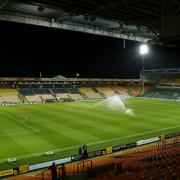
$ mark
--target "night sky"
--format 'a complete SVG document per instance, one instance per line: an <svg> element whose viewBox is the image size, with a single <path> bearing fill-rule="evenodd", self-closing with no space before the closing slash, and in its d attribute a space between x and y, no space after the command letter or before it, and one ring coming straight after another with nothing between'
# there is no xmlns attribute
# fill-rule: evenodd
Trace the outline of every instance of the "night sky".
<svg viewBox="0 0 180 180"><path fill-rule="evenodd" d="M67 77L75 77L75 73L79 73L81 77L108 78L139 78L139 72L142 67L142 58L138 52L140 43L132 41L126 41L126 49L123 48L123 40L100 36L81 33L48 28L14 23L0 22L1 41L0 46L1 57L0 58L1 66L0 75L2 77L35 77L39 76L39 72L42 72L42 77L52 77L60 74ZM177 49L168 48L157 46L152 46L151 44L149 53L145 58L145 64L152 67L169 64L173 64L176 68L177 63L180 63L180 54Z"/></svg>

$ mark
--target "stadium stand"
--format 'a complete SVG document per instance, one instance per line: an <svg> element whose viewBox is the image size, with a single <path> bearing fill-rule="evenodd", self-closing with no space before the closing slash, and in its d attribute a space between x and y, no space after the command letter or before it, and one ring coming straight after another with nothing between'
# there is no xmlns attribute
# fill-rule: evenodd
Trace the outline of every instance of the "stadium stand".
<svg viewBox="0 0 180 180"><path fill-rule="evenodd" d="M33 89L27 88L29 89L19 89L19 91L25 98L28 102L40 102L45 101L52 100L56 99L51 93L50 89L46 88L31 88Z"/></svg>
<svg viewBox="0 0 180 180"><path fill-rule="evenodd" d="M161 78L159 81L160 84L174 83L180 83L180 75L179 74L177 75L167 75L169 76L165 75L165 77Z"/></svg>
<svg viewBox="0 0 180 180"><path fill-rule="evenodd" d="M51 88L52 92L56 94L62 94L60 93L64 94L62 93L67 93L69 92L65 89L67 88Z"/></svg>
<svg viewBox="0 0 180 180"><path fill-rule="evenodd" d="M71 81L71 79L66 79L66 82L56 80L49 78L45 78L48 80L41 81L40 79L26 78L18 78L9 79L9 82L5 79L1 81L0 87L4 88L5 90L9 87L17 89L18 95L18 102L17 98L12 100L12 102L29 103L39 103L57 101L70 101L98 99L103 99L115 95L125 95L129 96L133 95L138 96L139 92L138 86L140 82L139 80L125 81L121 81L117 80L117 82L112 81L108 79L106 82L105 78L102 82L101 79L87 79L83 79L82 81L76 82ZM6 101L1 96L1 102L7 103L11 100L6 97ZM134 85L134 88L132 87L127 88L128 84ZM14 82L14 80L18 82Z"/></svg>
<svg viewBox="0 0 180 180"><path fill-rule="evenodd" d="M69 88L71 87L68 87L67 89L66 87L67 92L69 92L71 94L80 94L80 90L79 92L78 88L74 87Z"/></svg>
<svg viewBox="0 0 180 180"><path fill-rule="evenodd" d="M148 92L152 89L152 85L146 84L144 87L144 94Z"/></svg>
<svg viewBox="0 0 180 180"><path fill-rule="evenodd" d="M19 89L19 92L24 96L31 96L35 95L35 94L32 89Z"/></svg>
<svg viewBox="0 0 180 180"><path fill-rule="evenodd" d="M21 93L21 95L25 98L23 99L27 102L33 103L31 102L42 102L42 99L38 96L40 95L36 95L34 91L32 91L34 90L29 88L27 89L18 89L19 93Z"/></svg>
<svg viewBox="0 0 180 180"><path fill-rule="evenodd" d="M83 97L79 94L69 94L70 98L76 101L77 100L83 100Z"/></svg>
<svg viewBox="0 0 180 180"><path fill-rule="evenodd" d="M85 99L102 99L102 96L98 93L97 93L90 87L80 87L79 90L80 91L83 96L84 94Z"/></svg>
<svg viewBox="0 0 180 180"><path fill-rule="evenodd" d="M110 180L108 179L117 180L121 179L126 180L135 180L133 179L142 180L151 180L178 180L180 177L180 156L179 158L180 150L180 137L174 137L166 140L162 140L158 142L145 145L122 151L94 158L68 164L66 164L66 169L67 179L80 179L103 180ZM40 180L51 179L51 173L48 169L32 177L21 176L19 177L11 178L11 180ZM58 174L61 175L61 165L58 169Z"/></svg>
<svg viewBox="0 0 180 180"><path fill-rule="evenodd" d="M180 77L179 77L175 79L175 83L180 83Z"/></svg>
<svg viewBox="0 0 180 180"><path fill-rule="evenodd" d="M57 100L60 100L58 101L62 100L66 100L71 99L69 95L69 93L57 93L56 96Z"/></svg>
<svg viewBox="0 0 180 180"><path fill-rule="evenodd" d="M15 89L0 89L0 103L18 103L20 102L19 95L18 91Z"/></svg>
<svg viewBox="0 0 180 180"><path fill-rule="evenodd" d="M175 70L177 69L171 71L170 69L166 70L160 69L162 70L152 70L150 74L147 73L145 76L145 80L147 84L147 85L145 84L144 98L145 97L151 98L166 99L170 99L178 101L180 100L180 75L178 70ZM152 80L152 77L157 80Z"/></svg>
<svg viewBox="0 0 180 180"><path fill-rule="evenodd" d="M32 89L35 94L39 95L42 100L43 101L54 100L55 98L51 93L51 91L49 89L45 88L34 88Z"/></svg>
<svg viewBox="0 0 180 180"><path fill-rule="evenodd" d="M34 88L32 89L35 94L41 94L39 95L46 94L51 94L50 90L46 88Z"/></svg>
<svg viewBox="0 0 180 180"><path fill-rule="evenodd" d="M62 87L60 88L51 88L50 90L54 95L58 101L65 100L83 100L83 96L82 98L81 93L78 89L79 88L73 87Z"/></svg>
<svg viewBox="0 0 180 180"><path fill-rule="evenodd" d="M74 87L70 87L72 88L66 88L66 89L69 94L69 96L71 99L76 101L77 100L83 100L83 96L82 98L81 93L78 88Z"/></svg>
<svg viewBox="0 0 180 180"><path fill-rule="evenodd" d="M131 94L133 96L140 96L142 91L142 86L132 85L134 86L126 86L126 89L128 89L130 95Z"/></svg>
<svg viewBox="0 0 180 180"><path fill-rule="evenodd" d="M115 95L115 91L110 87L106 86L102 87L96 87L96 89L100 92L98 93L102 93L105 97L107 97Z"/></svg>
<svg viewBox="0 0 180 180"><path fill-rule="evenodd" d="M76 85L72 83L64 84L55 84L47 83L39 85L34 83L30 84L30 81L27 85L25 84L19 84L17 89L4 88L5 84L3 86L0 90L0 103L11 103L30 102L28 103L36 102L40 103L50 101L72 101L92 99L103 99L113 95L132 96L142 96L142 86L138 81L132 81L122 82L118 84L113 82L102 82L98 81L96 82L83 84L82 86L80 83ZM167 77L162 77L157 81L153 84L145 82L144 94L143 96L149 98L156 98L167 99L180 100L180 93L178 84L179 80L179 75L169 76L169 80ZM173 84L169 84L164 82L173 82ZM10 84L7 85L10 86Z"/></svg>
<svg viewBox="0 0 180 180"><path fill-rule="evenodd" d="M35 96L25 96L26 100L29 102L42 102L42 99L37 95L33 95Z"/></svg>
<svg viewBox="0 0 180 180"><path fill-rule="evenodd" d="M114 92L120 95L129 95L128 91L125 87L125 86L122 85L120 86L117 85L115 86L110 87L114 90Z"/></svg>
<svg viewBox="0 0 180 180"><path fill-rule="evenodd" d="M143 86L133 85L111 85L107 86L108 85L104 86L99 86L101 87L97 86L97 87L93 89L96 89L96 91L103 95L104 95L105 98L116 95L116 94L121 95L129 96L130 95L135 96L139 96L141 95L142 87Z"/></svg>
<svg viewBox="0 0 180 180"><path fill-rule="evenodd" d="M54 100L56 98L54 97L50 94L43 94L40 96L44 101L49 100Z"/></svg>
<svg viewBox="0 0 180 180"><path fill-rule="evenodd" d="M150 91L146 93L145 92L145 97L152 98L158 98L167 99L180 100L180 88L176 88L170 87L172 88L166 87L157 87L155 88Z"/></svg>

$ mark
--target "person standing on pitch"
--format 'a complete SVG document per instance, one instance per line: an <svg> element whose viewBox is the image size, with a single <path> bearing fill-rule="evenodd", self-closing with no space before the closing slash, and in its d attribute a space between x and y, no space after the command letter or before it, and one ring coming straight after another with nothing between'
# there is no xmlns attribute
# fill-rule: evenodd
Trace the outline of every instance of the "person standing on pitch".
<svg viewBox="0 0 180 180"><path fill-rule="evenodd" d="M82 145L80 145L79 150L79 154L81 157L82 153Z"/></svg>
<svg viewBox="0 0 180 180"><path fill-rule="evenodd" d="M88 154L87 145L86 144L84 145L83 146L84 153L83 156L84 160L86 158L88 158Z"/></svg>
<svg viewBox="0 0 180 180"><path fill-rule="evenodd" d="M79 148L79 155L80 159L83 159L84 157L84 151L83 146L82 144Z"/></svg>

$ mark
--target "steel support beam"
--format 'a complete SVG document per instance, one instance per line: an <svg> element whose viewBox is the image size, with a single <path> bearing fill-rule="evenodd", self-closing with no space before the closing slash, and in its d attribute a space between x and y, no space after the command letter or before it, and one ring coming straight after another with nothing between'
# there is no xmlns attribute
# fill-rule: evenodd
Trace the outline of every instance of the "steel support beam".
<svg viewBox="0 0 180 180"><path fill-rule="evenodd" d="M115 30L111 30L101 29L81 24L77 24L70 22L66 21L62 22L58 22L54 21L54 19L51 20L47 19L41 19L38 17L31 16L27 16L20 14L5 13L0 12L0 20L8 21L13 22L28 24L41 26L55 28L67 30L82 32L92 34L106 36L123 39L131 40L143 42L146 42L151 39L149 37L149 39L145 37L141 36L134 35L130 34L126 34L122 33L119 31Z"/></svg>

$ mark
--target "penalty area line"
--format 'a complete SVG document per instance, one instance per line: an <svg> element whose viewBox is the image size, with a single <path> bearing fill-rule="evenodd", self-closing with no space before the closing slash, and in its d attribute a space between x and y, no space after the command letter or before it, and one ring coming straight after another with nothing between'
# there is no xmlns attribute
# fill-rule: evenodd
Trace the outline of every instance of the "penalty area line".
<svg viewBox="0 0 180 180"><path fill-rule="evenodd" d="M22 120L18 120L15 118L9 115L5 114L1 112L0 114L2 114L10 119L15 121L30 129L33 131L29 133L36 132L36 133L40 131L39 130L31 126L26 123L28 121L28 117L24 115L19 115L17 116L25 118Z"/></svg>
<svg viewBox="0 0 180 180"><path fill-rule="evenodd" d="M117 140L128 138L134 137L142 135L151 134L157 132L159 132L172 129L179 127L180 127L180 124L177 124L177 125L166 128L163 128L155 130L148 131L140 133L130 135L116 138L109 139L101 141L90 143L86 145L91 146L98 144L100 144L112 141ZM17 159L30 158L30 157L43 155L46 152L43 152L39 153L31 154L22 156L14 157ZM73 146L59 149L51 150L46 150L49 151L58 152L74 149L79 147L81 145L75 145L77 146ZM8 159L1 159L0 162L2 162Z"/></svg>
<svg viewBox="0 0 180 180"><path fill-rule="evenodd" d="M33 132L39 132L39 130L27 124L25 120L23 121L16 120L17 121L25 126L34 131ZM15 120L15 119L14 119Z"/></svg>
<svg viewBox="0 0 180 180"><path fill-rule="evenodd" d="M20 133L16 133L6 134L0 135L0 137L11 136L13 136L25 134L31 134L35 132L18 132Z"/></svg>

